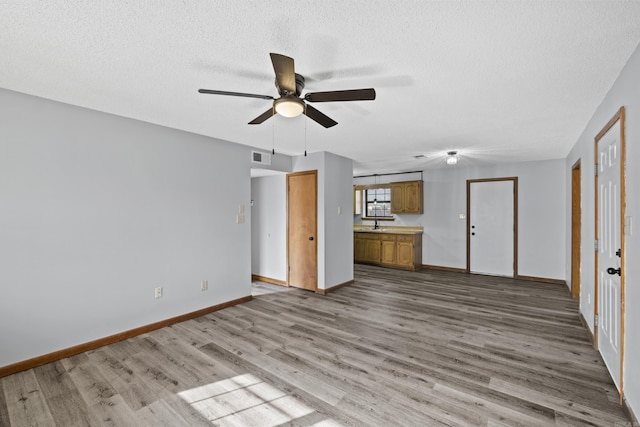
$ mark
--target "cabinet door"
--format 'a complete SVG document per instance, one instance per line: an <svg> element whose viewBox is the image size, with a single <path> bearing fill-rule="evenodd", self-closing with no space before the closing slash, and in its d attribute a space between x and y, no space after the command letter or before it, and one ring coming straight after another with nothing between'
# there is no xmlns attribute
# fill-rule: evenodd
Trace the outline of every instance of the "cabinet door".
<svg viewBox="0 0 640 427"><path fill-rule="evenodd" d="M359 189L354 186L354 199L353 214L358 215L362 214L362 200L363 190Z"/></svg>
<svg viewBox="0 0 640 427"><path fill-rule="evenodd" d="M391 213L404 213L405 206L404 193L405 185L402 181L398 183L391 183Z"/></svg>
<svg viewBox="0 0 640 427"><path fill-rule="evenodd" d="M376 239L377 240L365 240L365 250L364 261L376 263L380 263L381 247L380 240Z"/></svg>
<svg viewBox="0 0 640 427"><path fill-rule="evenodd" d="M397 264L402 267L415 268L414 261L414 253L413 242L398 241L397 244Z"/></svg>
<svg viewBox="0 0 640 427"><path fill-rule="evenodd" d="M422 213L422 181L414 181L410 182L407 182L404 187L404 213L413 213L417 214Z"/></svg>
<svg viewBox="0 0 640 427"><path fill-rule="evenodd" d="M382 241L381 246L381 262L384 264L396 264L396 242L393 240L385 240L387 241Z"/></svg>
<svg viewBox="0 0 640 427"><path fill-rule="evenodd" d="M366 240L361 239L356 236L354 239L354 260L358 262L361 261L365 261L366 247Z"/></svg>

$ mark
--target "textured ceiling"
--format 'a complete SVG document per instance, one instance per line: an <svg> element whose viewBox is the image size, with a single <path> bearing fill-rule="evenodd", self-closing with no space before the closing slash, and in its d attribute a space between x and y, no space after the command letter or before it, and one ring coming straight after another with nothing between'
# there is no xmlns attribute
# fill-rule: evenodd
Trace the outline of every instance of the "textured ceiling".
<svg viewBox="0 0 640 427"><path fill-rule="evenodd" d="M640 41L640 1L447 1L371 0L361 1L169 0L116 1L64 0L0 0L0 87L261 148L289 154L326 150L354 159L354 173L384 172L441 167L445 150L459 149L463 165L564 158ZM378 92L376 101L313 104L339 123L328 130L303 117L288 119L277 116L255 127L246 124L271 106L270 101L198 94L199 87L277 96L269 51L294 57L297 71L308 79L305 92L372 87Z"/></svg>

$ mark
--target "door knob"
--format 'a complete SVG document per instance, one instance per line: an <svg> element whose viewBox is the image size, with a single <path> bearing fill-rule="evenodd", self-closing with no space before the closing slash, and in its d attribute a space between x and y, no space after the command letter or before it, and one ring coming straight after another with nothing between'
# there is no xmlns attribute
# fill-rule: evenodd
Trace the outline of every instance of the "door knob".
<svg viewBox="0 0 640 427"><path fill-rule="evenodd" d="M313 241L314 239L313 235L312 237L311 235L309 238L310 241Z"/></svg>
<svg viewBox="0 0 640 427"><path fill-rule="evenodd" d="M621 274L621 268L619 268L615 269L611 267L607 269L607 273L611 275L615 275L616 274L620 276Z"/></svg>

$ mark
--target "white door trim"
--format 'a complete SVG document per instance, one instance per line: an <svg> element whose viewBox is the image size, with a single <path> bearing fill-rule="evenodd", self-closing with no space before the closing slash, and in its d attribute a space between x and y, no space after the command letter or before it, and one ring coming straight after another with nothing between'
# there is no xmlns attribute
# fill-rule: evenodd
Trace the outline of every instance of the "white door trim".
<svg viewBox="0 0 640 427"><path fill-rule="evenodd" d="M620 276L620 344L619 348L620 356L620 371L615 374L619 375L619 390L621 402L624 395L624 360L625 326L624 320L625 316L625 203L626 199L625 194L625 176L626 162L625 155L626 151L625 140L625 108L621 107L595 138L595 151L594 155L595 161L595 169L598 170L599 146L599 142L607 133L610 129L620 122L620 160L619 164L620 170L620 192L619 196L620 210L620 231L620 247L621 251L620 262L620 267L621 271ZM598 350L598 319L600 307L599 253L596 247L595 256L594 323L594 347ZM596 242L599 238L600 221L599 214L599 185L598 176L596 173L595 180L595 234Z"/></svg>

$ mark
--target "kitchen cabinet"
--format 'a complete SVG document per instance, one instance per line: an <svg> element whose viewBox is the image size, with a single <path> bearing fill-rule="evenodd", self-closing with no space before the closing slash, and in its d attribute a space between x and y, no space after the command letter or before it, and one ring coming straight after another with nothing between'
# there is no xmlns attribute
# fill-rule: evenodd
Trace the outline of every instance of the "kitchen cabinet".
<svg viewBox="0 0 640 427"><path fill-rule="evenodd" d="M379 264L381 259L381 242L377 233L354 233L354 260L357 262Z"/></svg>
<svg viewBox="0 0 640 427"><path fill-rule="evenodd" d="M423 214L423 181L406 181L404 182L397 182L391 183L391 213L396 214Z"/></svg>
<svg viewBox="0 0 640 427"><path fill-rule="evenodd" d="M363 202L362 199L364 190L361 189L354 186L353 207L353 214L358 215L362 214L362 206Z"/></svg>
<svg viewBox="0 0 640 427"><path fill-rule="evenodd" d="M414 270L419 270L422 266L422 233L411 233L373 232L354 232L354 261L364 263L379 265L387 267Z"/></svg>
<svg viewBox="0 0 640 427"><path fill-rule="evenodd" d="M396 234L380 234L381 246L381 264L392 265L396 264L396 252L397 254L396 245Z"/></svg>

